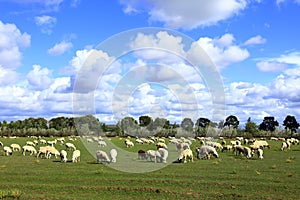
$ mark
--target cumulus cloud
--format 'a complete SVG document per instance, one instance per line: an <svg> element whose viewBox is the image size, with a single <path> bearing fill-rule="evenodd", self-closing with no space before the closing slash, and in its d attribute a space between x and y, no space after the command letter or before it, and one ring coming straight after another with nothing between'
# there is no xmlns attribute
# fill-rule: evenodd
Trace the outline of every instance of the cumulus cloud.
<svg viewBox="0 0 300 200"><path fill-rule="evenodd" d="M31 36L26 33L21 33L21 31L13 24L6 24L1 21L0 22L0 66L2 66L2 68L15 68L21 65L21 62L22 54L20 51L21 48L25 48L29 46L30 44Z"/></svg>
<svg viewBox="0 0 300 200"><path fill-rule="evenodd" d="M219 70L221 70L230 65L234 63L240 62L246 59L250 56L250 54L247 49L243 48L242 48L237 44L234 43L235 40L233 35L231 34L226 34L218 38L201 37L198 41L197 40L198 45L203 48L203 50L207 53L210 58L215 64ZM193 56L197 56L197 53L196 55Z"/></svg>
<svg viewBox="0 0 300 200"><path fill-rule="evenodd" d="M244 45L249 46L260 44L264 44L266 41L266 39L259 35L252 37L245 42Z"/></svg>
<svg viewBox="0 0 300 200"><path fill-rule="evenodd" d="M220 21L225 20L237 14L241 11L245 9L247 5L247 1L243 0L230 0L226 1L218 0L213 0L209 1L203 0L192 0L188 3L180 0L175 0L171 2L167 1L162 1L156 0L152 1L146 0L139 1L125 0L120 1L124 6L124 13L134 13L147 12L149 16L149 20L152 21L162 22L166 27L175 28L193 29L199 27L214 25Z"/></svg>
<svg viewBox="0 0 300 200"><path fill-rule="evenodd" d="M27 74L27 80L30 85L30 87L34 88L36 90L43 90L48 88L52 82L51 77L48 77L51 75L51 71L49 69L45 68L41 68L41 66L37 65L33 65L33 69Z"/></svg>
<svg viewBox="0 0 300 200"><path fill-rule="evenodd" d="M48 49L48 54L53 56L57 56L62 54L66 52L68 50L72 48L73 46L71 42L63 41L62 42L55 44L52 48Z"/></svg>
<svg viewBox="0 0 300 200"><path fill-rule="evenodd" d="M17 72L13 70L4 68L0 66L0 86L3 86L13 84L15 83L19 76Z"/></svg>
<svg viewBox="0 0 300 200"><path fill-rule="evenodd" d="M41 28L41 32L47 34L49 34L49 36L52 32L52 30L56 24L57 21L55 17L53 17L46 15L42 15L44 16L37 16L35 17L35 21L36 25L40 27Z"/></svg>
<svg viewBox="0 0 300 200"><path fill-rule="evenodd" d="M275 72L282 71L288 67L288 65L284 63L272 62L260 62L256 64L259 70L263 72Z"/></svg>
<svg viewBox="0 0 300 200"><path fill-rule="evenodd" d="M263 60L256 64L259 70L265 72L275 72L282 71L286 69L290 66L300 66L300 52L288 52L290 53L283 54L277 57L269 58L262 58L258 60Z"/></svg>

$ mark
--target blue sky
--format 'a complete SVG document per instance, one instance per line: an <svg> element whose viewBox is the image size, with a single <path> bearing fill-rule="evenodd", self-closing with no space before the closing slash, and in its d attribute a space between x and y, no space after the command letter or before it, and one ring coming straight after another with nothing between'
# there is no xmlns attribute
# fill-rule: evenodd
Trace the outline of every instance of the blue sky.
<svg viewBox="0 0 300 200"><path fill-rule="evenodd" d="M173 122L179 122L185 117L191 117L194 121L199 117L204 117L218 121L232 114L237 116L242 123L250 117L259 124L265 116L274 116L281 123L287 115L293 115L300 121L300 32L299 28L300 0L215 0L209 1L203 0L175 1L147 0L136 1L132 0L90 1L76 0L0 0L0 120L13 121L30 117L43 117L47 119L59 116L71 116L81 113L93 113L104 123L114 123L126 115L136 117L147 114L153 117L164 117ZM201 47L214 64L216 76L220 78L224 94L214 94L222 100L212 101L214 84L209 85L205 80L210 75L206 74L202 77L187 63L176 55L183 55L192 59L195 54L190 44L184 43L187 38L192 39L195 44ZM97 65L87 66L93 54L97 60ZM100 73L103 65L108 66L109 61L113 61L100 77L94 75ZM120 57L113 52L134 50ZM155 27L156 33L144 32L150 27ZM127 39L126 31L132 34ZM169 50L170 52L162 51L157 49ZM129 49L123 49L126 44ZM146 47L151 49L137 49Z"/></svg>

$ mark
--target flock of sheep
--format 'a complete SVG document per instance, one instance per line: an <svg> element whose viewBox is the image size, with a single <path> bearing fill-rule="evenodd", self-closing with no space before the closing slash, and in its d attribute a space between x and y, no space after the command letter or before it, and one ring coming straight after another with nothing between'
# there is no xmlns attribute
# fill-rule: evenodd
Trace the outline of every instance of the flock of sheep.
<svg viewBox="0 0 300 200"><path fill-rule="evenodd" d="M68 161L67 156L69 151L71 150L72 156L71 160L72 162L76 162L80 161L80 150L76 149L75 145L72 143L70 141L74 141L74 138L69 138L69 142L66 142L64 137L46 141L46 140L41 138L35 137L31 137L32 139L25 142L25 146L24 144L21 148L21 145L17 143L12 143L8 145L3 144L0 140L0 146L3 146L3 149L4 155L8 156L13 154L13 152L21 152L24 156L29 153L30 156L34 155L38 158L42 158L43 157L47 159L50 159L53 155L56 159L60 156L61 162L66 162ZM58 151L56 147L58 144L62 146L64 145L65 149ZM15 139L17 137L11 137L11 139Z"/></svg>
<svg viewBox="0 0 300 200"><path fill-rule="evenodd" d="M124 147L129 148L134 147L137 143L141 147L147 144L152 145L153 149L145 150L141 149L137 151L137 159L145 161L166 163L169 155L169 148L175 147L178 157L175 162L193 162L195 157L198 159L209 159L212 157L219 158L219 152L232 151L236 156L243 155L248 159L253 158L256 153L259 159L263 159L264 150L271 147L265 139L248 139L241 137L237 137L231 140L226 140L222 137L218 138L218 140L209 137L185 138L184 137L178 138L173 137L165 138L161 138L152 136L154 137L142 138L119 138L120 140L124 140ZM59 138L46 141L44 138L32 137L32 139L27 141L22 147L18 143L13 143L9 145L4 145L0 140L0 146L3 146L4 155L8 156L17 151L21 152L25 156L27 152L30 155L36 155L36 157L50 159L52 155L56 158L60 158L61 162L66 162L68 161L67 157L68 153L72 153L72 162L76 162L80 161L80 152L72 142L72 141L78 137ZM108 145L101 136L97 137L86 136L82 137L83 141L90 143L96 143L99 150L95 152L96 161L99 163L116 163L118 154L117 150L113 148L107 153L102 149ZM295 138L283 138L271 137L270 140L279 141L281 142L281 151L290 149L292 145L296 145L299 144L299 140ZM194 141L198 144L194 151L190 148ZM59 152L56 147L58 145L65 146ZM195 156L193 152L197 153Z"/></svg>
<svg viewBox="0 0 300 200"><path fill-rule="evenodd" d="M120 140L124 140L124 147L129 148L133 147L138 144L140 148L144 145L152 145L153 149L147 150L149 146L144 149L139 149L137 152L137 159L146 161L166 163L169 153L169 148L175 146L178 153L178 158L173 162L193 162L195 157L198 159L209 159L212 157L219 158L219 152L232 151L236 156L243 155L248 159L253 158L256 154L258 159L263 159L264 149L269 149L270 145L265 138L255 139L249 139L241 137L237 137L229 141L221 137L216 140L213 138L208 137L186 138L183 137L179 138L172 137L166 138L153 137L143 138L134 138L128 137L126 138L119 138ZM107 163L116 162L117 153L117 149L111 149L108 155L103 149L96 152L97 161L101 163ZM290 149L292 145L299 144L299 140L295 138L289 138L287 139L283 138L271 137L270 140L278 141L282 141L281 150ZM101 138L94 137L85 139L89 142L97 142L99 148L107 146L106 142ZM193 151L191 148L193 142L200 144ZM193 155L195 151L196 155Z"/></svg>

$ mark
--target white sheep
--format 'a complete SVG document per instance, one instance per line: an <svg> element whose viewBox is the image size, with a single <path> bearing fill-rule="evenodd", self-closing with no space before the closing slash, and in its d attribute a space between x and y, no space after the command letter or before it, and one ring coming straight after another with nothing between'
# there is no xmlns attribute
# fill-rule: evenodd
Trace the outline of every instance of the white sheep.
<svg viewBox="0 0 300 200"><path fill-rule="evenodd" d="M11 149L14 151L21 151L21 148L19 144L14 143L10 145Z"/></svg>
<svg viewBox="0 0 300 200"><path fill-rule="evenodd" d="M241 153L245 155L248 159L252 157L253 153L251 149L248 147L240 145L238 145L234 147L234 151L236 152L236 155L241 154Z"/></svg>
<svg viewBox="0 0 300 200"><path fill-rule="evenodd" d="M189 160L189 161L193 162L193 153L191 149L186 149L182 151L178 158L178 161L181 162L183 161L185 164L187 161L188 158Z"/></svg>
<svg viewBox="0 0 300 200"><path fill-rule="evenodd" d="M40 143L43 144L47 144L47 141L44 139L40 139Z"/></svg>
<svg viewBox="0 0 300 200"><path fill-rule="evenodd" d="M54 155L56 159L59 155L60 157L60 152L54 147L50 146L47 150L47 158L50 159L52 154L53 155Z"/></svg>
<svg viewBox="0 0 300 200"><path fill-rule="evenodd" d="M30 155L37 154L37 153L36 149L32 146L28 145L26 145L22 147L23 150L22 155L23 153L24 157L26 152L30 152Z"/></svg>
<svg viewBox="0 0 300 200"><path fill-rule="evenodd" d="M0 146L3 146L3 144L0 140Z"/></svg>
<svg viewBox="0 0 300 200"><path fill-rule="evenodd" d="M116 149L111 149L110 152L111 162L114 163L116 162L117 158L117 154L118 154Z"/></svg>
<svg viewBox="0 0 300 200"><path fill-rule="evenodd" d="M57 139L56 139L52 141L47 141L47 144L51 146L55 146L53 145L57 143Z"/></svg>
<svg viewBox="0 0 300 200"><path fill-rule="evenodd" d="M156 163L158 158L161 158L161 155L158 151L154 150L148 150L147 153L147 159L150 158L150 161L153 161L153 158L155 163Z"/></svg>
<svg viewBox="0 0 300 200"><path fill-rule="evenodd" d="M156 143L157 149L162 148L168 149L167 145L166 144L162 142L158 142L157 145Z"/></svg>
<svg viewBox="0 0 300 200"><path fill-rule="evenodd" d="M67 152L65 150L61 150L60 153L61 162L67 162Z"/></svg>
<svg viewBox="0 0 300 200"><path fill-rule="evenodd" d="M73 150L72 161L73 162L79 162L80 160L80 150L75 150L74 152Z"/></svg>
<svg viewBox="0 0 300 200"><path fill-rule="evenodd" d="M75 151L76 149L75 145L72 143L65 143L66 148L67 150L71 149Z"/></svg>
<svg viewBox="0 0 300 200"><path fill-rule="evenodd" d="M137 138L135 142L141 144L143 144L145 142L141 139Z"/></svg>
<svg viewBox="0 0 300 200"><path fill-rule="evenodd" d="M128 139L125 139L125 144L127 148L129 147L133 147L134 145L134 143Z"/></svg>
<svg viewBox="0 0 300 200"><path fill-rule="evenodd" d="M168 162L167 161L168 155L168 150L164 148L159 148L158 151L159 152L161 156L160 157L160 161L164 163Z"/></svg>
<svg viewBox="0 0 300 200"><path fill-rule="evenodd" d="M290 149L291 143L290 145L289 141L283 141L281 147L281 151L285 150L286 149Z"/></svg>
<svg viewBox="0 0 300 200"><path fill-rule="evenodd" d="M35 145L32 141L28 141L27 140L26 145L31 146L35 146Z"/></svg>
<svg viewBox="0 0 300 200"><path fill-rule="evenodd" d="M109 157L108 157L107 153L101 150L98 150L96 153L97 164L98 163L109 163L110 161Z"/></svg>
<svg viewBox="0 0 300 200"><path fill-rule="evenodd" d="M197 156L198 159L207 158L205 159L210 159L211 154L212 155L217 158L219 157L219 156L215 148L211 146L206 145L202 145L204 146L198 147L196 148Z"/></svg>
<svg viewBox="0 0 300 200"><path fill-rule="evenodd" d="M101 147L106 147L107 145L107 143L105 141L101 140L99 141L98 142L98 146Z"/></svg>
<svg viewBox="0 0 300 200"><path fill-rule="evenodd" d="M50 146L42 146L41 148L40 146L37 154L37 157L41 157L39 156L44 155L46 159L47 157L48 159L48 157L47 153L48 155L48 149L52 147Z"/></svg>
<svg viewBox="0 0 300 200"><path fill-rule="evenodd" d="M11 155L12 155L12 151L13 152L11 148L7 146L5 146L3 147L4 153L6 156Z"/></svg>

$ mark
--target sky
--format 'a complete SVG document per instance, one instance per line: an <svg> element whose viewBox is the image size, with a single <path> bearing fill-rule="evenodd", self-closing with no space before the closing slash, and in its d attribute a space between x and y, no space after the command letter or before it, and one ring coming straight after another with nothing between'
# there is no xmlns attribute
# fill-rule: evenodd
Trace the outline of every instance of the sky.
<svg viewBox="0 0 300 200"><path fill-rule="evenodd" d="M217 122L231 115L236 115L242 125L249 119L260 124L265 116L274 116L281 125L286 115L293 115L300 121L300 0L189 0L185 1L177 0L170 1L156 0L121 0L99 1L75 0L0 0L0 121L14 121L32 117L43 117L47 119L61 116L70 117L85 114L94 114L103 123L114 124L125 116L131 116L137 119L142 115L149 115L154 118L163 117L173 122L180 122L187 116L195 122L200 116Z"/></svg>

